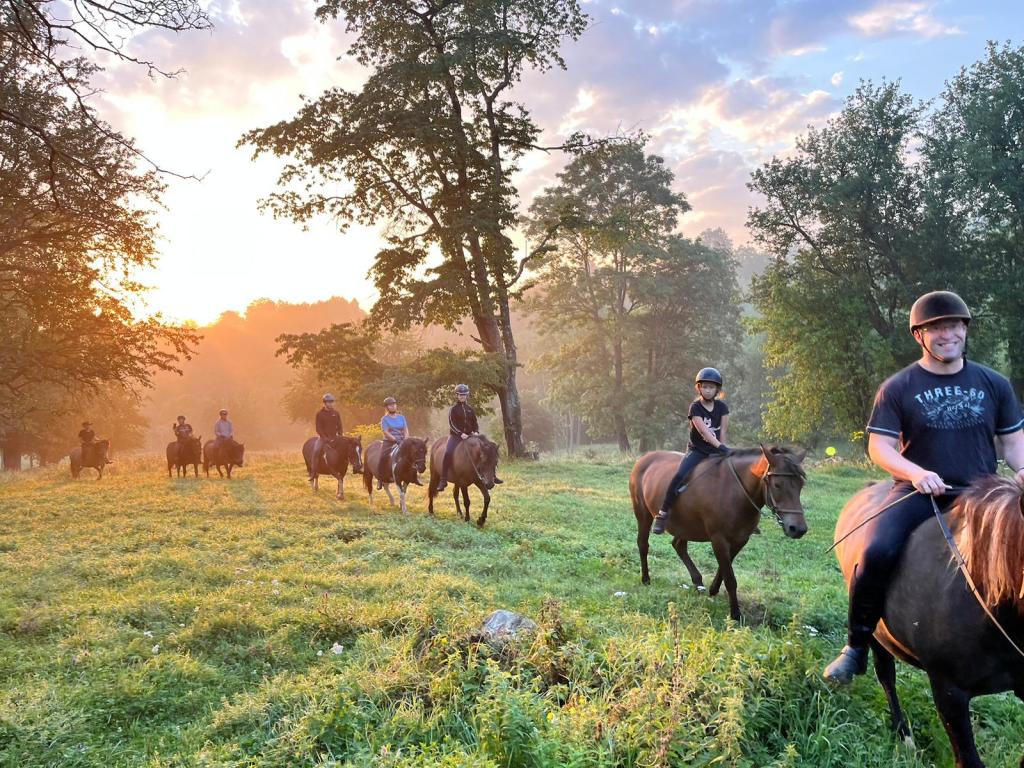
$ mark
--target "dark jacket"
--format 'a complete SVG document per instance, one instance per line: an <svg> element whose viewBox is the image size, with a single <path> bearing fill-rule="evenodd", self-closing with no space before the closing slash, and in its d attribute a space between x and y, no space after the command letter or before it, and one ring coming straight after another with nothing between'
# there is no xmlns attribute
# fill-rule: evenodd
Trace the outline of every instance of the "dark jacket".
<svg viewBox="0 0 1024 768"><path fill-rule="evenodd" d="M176 423L172 426L172 430L177 438L181 440L192 436L193 432L193 428L187 423L180 425Z"/></svg>
<svg viewBox="0 0 1024 768"><path fill-rule="evenodd" d="M466 403L457 403L451 407L449 414L449 422L450 434L454 436L458 436L462 434L470 434L474 432L479 432L479 428L475 412L471 406Z"/></svg>
<svg viewBox="0 0 1024 768"><path fill-rule="evenodd" d="M334 439L342 434L342 424L340 414L337 410L329 410L326 408L322 408L317 412L316 419L316 433L323 439Z"/></svg>
<svg viewBox="0 0 1024 768"><path fill-rule="evenodd" d="M90 428L84 428L78 432L78 436L80 440L83 444L92 444L95 440L95 432Z"/></svg>

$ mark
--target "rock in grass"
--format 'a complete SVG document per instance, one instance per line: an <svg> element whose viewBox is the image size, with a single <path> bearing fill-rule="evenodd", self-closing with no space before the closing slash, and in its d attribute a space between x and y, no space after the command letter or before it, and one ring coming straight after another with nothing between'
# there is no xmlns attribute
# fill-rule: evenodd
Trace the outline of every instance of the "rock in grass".
<svg viewBox="0 0 1024 768"><path fill-rule="evenodd" d="M535 632L538 626L533 620L511 611L500 609L495 611L488 617L480 631L480 639L494 646L500 646L511 640L517 639L524 635Z"/></svg>

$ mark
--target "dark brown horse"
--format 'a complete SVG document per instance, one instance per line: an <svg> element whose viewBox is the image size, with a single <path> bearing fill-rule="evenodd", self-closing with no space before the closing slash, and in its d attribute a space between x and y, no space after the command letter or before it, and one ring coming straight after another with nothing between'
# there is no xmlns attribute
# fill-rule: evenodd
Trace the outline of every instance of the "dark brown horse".
<svg viewBox="0 0 1024 768"><path fill-rule="evenodd" d="M70 470L73 478L78 478L82 469L86 467L95 468L98 472L98 479L101 479L105 467L108 462L108 457L110 442L107 438L93 442L84 456L82 447L75 447L70 453Z"/></svg>
<svg viewBox="0 0 1024 768"><path fill-rule="evenodd" d="M797 539L806 533L807 527L800 495L806 476L801 464L806 452L765 444L759 448L734 452L729 458L715 457L703 461L693 470L686 489L678 498L667 523L667 530L672 536L672 545L687 569L695 586L703 590L702 576L687 553L689 541L709 541L719 565L708 594L716 596L723 581L728 592L731 618L739 620L740 614L732 563L758 525L762 507L768 504L787 537ZM650 530L681 457L677 452L658 451L642 455L634 465L630 478L630 492L638 527L637 542L641 562L642 582L649 585L648 552Z"/></svg>
<svg viewBox="0 0 1024 768"><path fill-rule="evenodd" d="M195 477L199 477L198 470L201 461L202 447L201 437L190 436L181 441L174 441L167 444L166 452L168 476L172 477L172 468L176 468L178 476L187 477L187 466L191 464L194 468Z"/></svg>
<svg viewBox="0 0 1024 768"><path fill-rule="evenodd" d="M895 690L895 657L924 670L928 676L936 708L949 737L958 768L979 768L983 766L977 753L970 718L969 701L975 696L1011 691L1024 700L1024 656L1004 637L973 595L954 558L937 521L929 519L910 535L888 590L882 619L877 626L871 643L876 674L888 700L894 730L902 739L913 741ZM1024 648L1024 496L1015 481L992 476L978 481L955 502L946 517L975 585L993 614L1017 645ZM876 513L892 484L888 482L871 485L855 494L845 506L837 522L834 540L844 539L835 549L847 585L873 533L873 521L855 529Z"/></svg>
<svg viewBox="0 0 1024 768"><path fill-rule="evenodd" d="M419 475L426 470L426 438L407 437L400 443L391 460L386 462L388 467L380 479L392 507L395 501L390 489L390 483L394 482L399 489L401 510L405 515L409 514L406 502L406 491L410 484L420 485ZM364 485L372 501L374 480L379 466L383 441L378 440L370 444L366 449L363 464L363 475Z"/></svg>
<svg viewBox="0 0 1024 768"><path fill-rule="evenodd" d="M203 466L205 474L209 478L209 467L214 466L217 470L220 477L224 477L221 467L225 467L228 479L231 479L232 467L237 466L243 466L244 456L244 444L237 442L231 438L227 438L218 444L217 440L211 440L206 442L203 449Z"/></svg>
<svg viewBox="0 0 1024 768"><path fill-rule="evenodd" d="M302 452L312 489L317 492L319 473L334 476L338 482L336 498L344 500L344 479L351 463L353 474L362 472L362 450L361 437L340 436L328 442L316 466L313 465L313 452L317 437L311 437L302 445Z"/></svg>
<svg viewBox="0 0 1024 768"><path fill-rule="evenodd" d="M468 487L475 486L480 490L483 498L483 511L475 523L481 528L486 522L490 499L490 489L494 487L494 481L499 458L499 446L482 435L467 437L456 448L453 455L451 470L447 479L451 486L458 516L469 523L470 517L470 503ZM434 514L433 505L440 479L445 449L449 438L445 437L436 440L431 449L431 475L428 489L429 513ZM465 510L464 515L459 503L459 495L460 489Z"/></svg>

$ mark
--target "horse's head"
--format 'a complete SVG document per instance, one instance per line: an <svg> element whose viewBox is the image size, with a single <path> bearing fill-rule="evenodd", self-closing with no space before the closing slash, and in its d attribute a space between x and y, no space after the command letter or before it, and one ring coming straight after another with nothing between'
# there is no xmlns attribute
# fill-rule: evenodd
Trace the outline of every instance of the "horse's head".
<svg viewBox="0 0 1024 768"><path fill-rule="evenodd" d="M225 443L226 457L231 463L237 466L243 466L244 452L244 444L232 439Z"/></svg>
<svg viewBox="0 0 1024 768"><path fill-rule="evenodd" d="M399 450L398 459L401 460L414 468L418 475L426 471L427 449L427 440L423 438L410 437L402 441Z"/></svg>
<svg viewBox="0 0 1024 768"><path fill-rule="evenodd" d="M103 439L97 440L93 443L93 459L100 463L105 463L109 457L108 456L110 444L109 439Z"/></svg>
<svg viewBox="0 0 1024 768"><path fill-rule="evenodd" d="M808 528L800 496L806 477L802 462L806 455L806 449L791 449L773 444L762 444L761 449L763 457L764 471L763 479L765 502L775 515L786 536L794 539L802 537L806 533ZM761 466L755 472L760 474Z"/></svg>
<svg viewBox="0 0 1024 768"><path fill-rule="evenodd" d="M344 443L343 448L354 473L361 473L363 469L362 464L362 449L361 436L351 437L344 436L342 439Z"/></svg>
<svg viewBox="0 0 1024 768"><path fill-rule="evenodd" d="M484 483L485 487L490 488L494 487L494 480L499 459L499 446L482 435L472 438L472 443L469 447L475 468L480 480Z"/></svg>

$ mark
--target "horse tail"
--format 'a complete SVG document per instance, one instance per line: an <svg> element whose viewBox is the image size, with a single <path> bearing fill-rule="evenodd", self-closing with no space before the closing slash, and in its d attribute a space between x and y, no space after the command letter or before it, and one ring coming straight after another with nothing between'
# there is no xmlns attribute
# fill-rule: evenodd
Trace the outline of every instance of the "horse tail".
<svg viewBox="0 0 1024 768"><path fill-rule="evenodd" d="M363 484L366 491L369 495L372 495L373 487L373 475L369 458L369 449L364 453L363 460Z"/></svg>
<svg viewBox="0 0 1024 768"><path fill-rule="evenodd" d="M642 528L646 522L650 526L651 514L644 500L641 488L644 466L638 461L630 475L629 484L630 495L634 514L636 518L638 526Z"/></svg>

